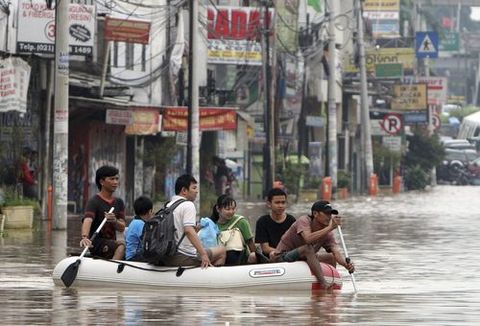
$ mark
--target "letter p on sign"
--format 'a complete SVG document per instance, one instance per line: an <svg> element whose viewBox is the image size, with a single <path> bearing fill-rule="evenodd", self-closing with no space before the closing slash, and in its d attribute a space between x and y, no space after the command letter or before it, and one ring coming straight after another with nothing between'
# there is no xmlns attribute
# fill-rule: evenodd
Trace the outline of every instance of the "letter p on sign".
<svg viewBox="0 0 480 326"><path fill-rule="evenodd" d="M398 133L402 128L402 120L400 115L396 114L386 114L381 122L381 128L387 133L391 135L394 135Z"/></svg>

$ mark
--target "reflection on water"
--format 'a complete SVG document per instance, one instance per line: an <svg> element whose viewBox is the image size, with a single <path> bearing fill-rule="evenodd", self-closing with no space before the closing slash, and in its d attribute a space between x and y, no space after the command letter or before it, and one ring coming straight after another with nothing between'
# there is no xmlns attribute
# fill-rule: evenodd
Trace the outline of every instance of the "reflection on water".
<svg viewBox="0 0 480 326"><path fill-rule="evenodd" d="M328 325L332 324L395 325L473 325L478 323L480 299L480 263L476 258L480 249L477 232L480 227L480 207L477 203L480 192L480 187L440 186L427 193L410 193L397 196L371 199L363 197L335 203L344 218L343 232L348 249L357 266L356 281L360 292L355 296L347 273L340 269L344 279L344 289L337 294L311 295L303 293L268 293L259 289L252 292L210 291L197 292L164 290L93 288L64 289L53 285L50 274L56 262L65 257L67 239L64 231L45 232L10 230L0 241L0 314L3 325L28 324L119 324L132 325L142 323L192 325L244 325L271 324ZM264 204L244 204L242 213L251 217L263 214ZM298 204L289 210L297 216L308 212L310 204ZM70 239L69 244L75 245L75 241Z"/></svg>

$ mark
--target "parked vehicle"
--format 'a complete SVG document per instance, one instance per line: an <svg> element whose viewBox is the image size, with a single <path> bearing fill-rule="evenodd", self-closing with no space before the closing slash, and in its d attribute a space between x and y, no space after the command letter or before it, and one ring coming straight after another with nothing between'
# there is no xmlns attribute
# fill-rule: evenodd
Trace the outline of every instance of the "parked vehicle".
<svg viewBox="0 0 480 326"><path fill-rule="evenodd" d="M457 149L447 148L445 151L445 158L441 165L437 167L437 180L442 181L450 182L456 184L468 184L473 177L471 172L469 168L467 168L473 161L479 158L479 156L475 150L471 149Z"/></svg>
<svg viewBox="0 0 480 326"><path fill-rule="evenodd" d="M458 149L476 149L475 144L466 139L450 139L446 140L443 140L442 143L445 148Z"/></svg>
<svg viewBox="0 0 480 326"><path fill-rule="evenodd" d="M478 151L476 152L480 152L480 136L476 136L476 137L467 138L468 141L474 145L476 150Z"/></svg>
<svg viewBox="0 0 480 326"><path fill-rule="evenodd" d="M470 162L467 166L467 168L469 172L472 176L474 178L480 178L480 157Z"/></svg>

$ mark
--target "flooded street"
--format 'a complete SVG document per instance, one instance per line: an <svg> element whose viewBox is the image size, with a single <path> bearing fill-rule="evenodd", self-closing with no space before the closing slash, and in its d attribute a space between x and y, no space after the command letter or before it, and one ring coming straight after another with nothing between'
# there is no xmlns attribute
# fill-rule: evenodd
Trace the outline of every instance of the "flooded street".
<svg viewBox="0 0 480 326"><path fill-rule="evenodd" d="M480 186L439 186L424 193L411 192L392 197L367 198L361 197L333 203L344 218L343 233L349 253L356 265L356 282L359 292L355 296L348 273L340 266L344 284L342 292L317 296L301 292L281 293L277 292L267 293L260 288L254 292L228 291L169 291L129 288L117 289L96 287L67 289L53 285L51 273L56 263L66 256L66 231L21 231L9 230L0 241L0 315L3 325L96 324L110 324L129 325L150 323L154 324L201 325L349 325L477 325L480 318L480 261L477 257L480 250L478 231L480 227ZM254 217L263 213L264 205L260 203L245 203L239 214L251 215L254 228ZM291 206L289 212L296 216L309 212L311 203Z"/></svg>

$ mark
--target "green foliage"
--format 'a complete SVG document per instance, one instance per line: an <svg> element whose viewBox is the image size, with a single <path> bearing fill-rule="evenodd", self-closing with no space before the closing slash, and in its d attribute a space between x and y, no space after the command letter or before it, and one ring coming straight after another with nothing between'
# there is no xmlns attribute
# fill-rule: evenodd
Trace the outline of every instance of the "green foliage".
<svg viewBox="0 0 480 326"><path fill-rule="evenodd" d="M341 170L339 170L337 174L337 188L349 188L350 186L351 181L351 177L349 173L345 171Z"/></svg>
<svg viewBox="0 0 480 326"><path fill-rule="evenodd" d="M19 206L33 206L35 214L40 214L40 209L39 202L33 199L25 198L16 191L14 187L7 187L3 192L2 196L2 200L0 203L0 211L2 207Z"/></svg>
<svg viewBox="0 0 480 326"><path fill-rule="evenodd" d="M405 157L405 166L408 168L412 168L418 166L425 171L430 171L434 167L440 165L444 158L445 153L437 135L430 136L431 137L418 133L407 138L409 142L408 151Z"/></svg>
<svg viewBox="0 0 480 326"><path fill-rule="evenodd" d="M423 189L430 181L429 172L434 167L441 164L444 158L445 154L443 146L440 144L438 136L434 135L430 137L420 133L418 133L408 137L409 144L407 153L405 157L405 165L406 169L405 176L405 184L408 190Z"/></svg>
<svg viewBox="0 0 480 326"><path fill-rule="evenodd" d="M392 151L377 142L373 142L373 149L374 171L380 171L382 164L390 166L394 169L398 168L400 166L401 158L401 153L399 152Z"/></svg>
<svg viewBox="0 0 480 326"><path fill-rule="evenodd" d="M423 190L428 184L430 180L428 173L420 166L418 165L414 165L416 166L411 166L406 169L405 176L405 185L408 190Z"/></svg>
<svg viewBox="0 0 480 326"><path fill-rule="evenodd" d="M304 187L307 188L314 189L318 189L320 186L322 182L322 177L310 176L308 172L307 175L305 177Z"/></svg>
<svg viewBox="0 0 480 326"><path fill-rule="evenodd" d="M177 148L175 137L166 137L162 138L154 137L146 137L144 147L144 166L151 166L155 168L155 180L154 185L155 189L154 192L156 201L164 201L168 200L163 194L165 175L175 155Z"/></svg>
<svg viewBox="0 0 480 326"><path fill-rule="evenodd" d="M464 117L469 115L480 110L478 107L471 105L450 111L449 116L451 117L455 117L462 121Z"/></svg>
<svg viewBox="0 0 480 326"><path fill-rule="evenodd" d="M277 172L276 179L282 181L289 193L294 194L298 193L299 187L299 181L301 177L306 175L307 169L307 165L301 164L293 164L285 161L284 166L282 163L281 165L277 164Z"/></svg>

